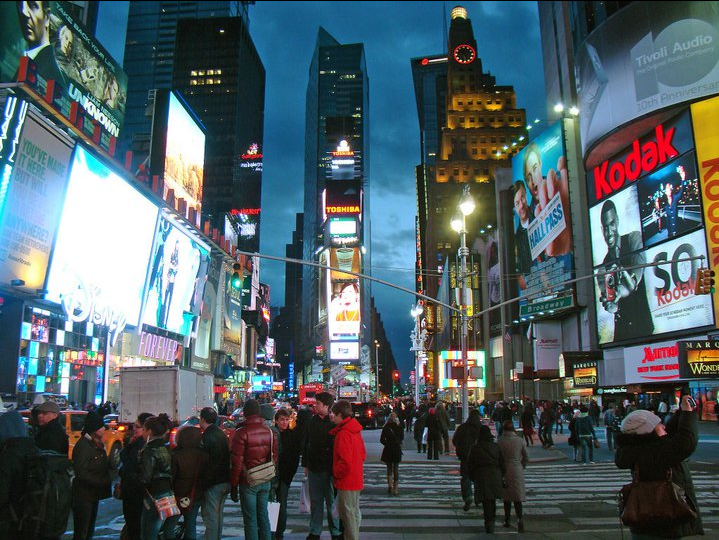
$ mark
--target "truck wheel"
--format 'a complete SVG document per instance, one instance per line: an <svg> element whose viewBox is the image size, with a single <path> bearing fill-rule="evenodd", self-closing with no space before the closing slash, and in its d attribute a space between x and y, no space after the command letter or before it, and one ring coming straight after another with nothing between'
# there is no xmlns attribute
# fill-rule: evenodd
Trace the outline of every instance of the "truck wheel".
<svg viewBox="0 0 719 540"><path fill-rule="evenodd" d="M120 457L121 445L118 443L114 443L109 454L109 460L111 467L115 468L115 469L119 466L120 462Z"/></svg>

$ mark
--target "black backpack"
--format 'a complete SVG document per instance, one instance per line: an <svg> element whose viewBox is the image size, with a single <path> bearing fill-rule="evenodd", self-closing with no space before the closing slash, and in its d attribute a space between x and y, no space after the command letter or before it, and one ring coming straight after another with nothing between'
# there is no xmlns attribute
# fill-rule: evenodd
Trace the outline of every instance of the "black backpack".
<svg viewBox="0 0 719 540"><path fill-rule="evenodd" d="M74 474L72 463L66 455L47 450L42 450L25 456L24 462L25 470L25 488L13 510L21 539L32 540L48 537L60 537L66 530L72 503L72 481Z"/></svg>

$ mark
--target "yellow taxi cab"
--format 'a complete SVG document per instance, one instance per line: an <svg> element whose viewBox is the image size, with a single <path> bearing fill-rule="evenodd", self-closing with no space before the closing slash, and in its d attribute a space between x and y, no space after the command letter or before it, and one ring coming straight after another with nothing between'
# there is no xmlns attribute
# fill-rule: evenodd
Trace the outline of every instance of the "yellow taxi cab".
<svg viewBox="0 0 719 540"><path fill-rule="evenodd" d="M80 439L82 430L85 424L85 418L88 411L74 410L62 410L59 415L59 422L64 425L69 439L69 448L68 457L72 458L73 449L78 440ZM119 463L119 454L123 446L123 441L125 434L125 426L119 426L116 428L106 426L103 439L108 457L111 463ZM31 410L20 411L26 422L28 421L31 415Z"/></svg>

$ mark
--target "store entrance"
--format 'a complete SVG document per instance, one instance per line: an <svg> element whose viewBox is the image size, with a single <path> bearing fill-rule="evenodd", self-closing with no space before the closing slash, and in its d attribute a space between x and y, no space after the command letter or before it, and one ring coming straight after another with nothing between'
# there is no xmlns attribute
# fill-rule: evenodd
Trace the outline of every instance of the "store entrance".
<svg viewBox="0 0 719 540"><path fill-rule="evenodd" d="M69 386L69 392L68 401L76 404L78 408L88 401L88 381L80 379L71 380Z"/></svg>

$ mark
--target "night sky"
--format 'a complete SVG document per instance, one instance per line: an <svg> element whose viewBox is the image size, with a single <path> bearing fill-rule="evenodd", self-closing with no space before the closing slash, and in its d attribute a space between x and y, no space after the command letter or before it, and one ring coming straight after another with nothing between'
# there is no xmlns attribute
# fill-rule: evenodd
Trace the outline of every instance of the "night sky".
<svg viewBox="0 0 719 540"><path fill-rule="evenodd" d="M370 87L370 164L372 243L373 276L409 289L414 288L416 190L413 169L420 161L419 127L409 59L446 52L443 24L449 25L449 11L457 4L465 7L471 20L484 70L495 76L498 85L514 85L518 107L526 109L528 119L547 118L537 2L290 2L260 1L249 7L250 32L266 70L266 84L261 253L284 257L286 244L291 242L296 213L303 211L305 101L309 67L320 25L342 44L364 43ZM408 382L413 363L409 337L414 324L409 312L415 297L376 283L373 293L404 382ZM123 52L117 44L125 39L111 34L127 14L126 2L103 2L98 36L110 53L119 60ZM284 305L284 263L262 260L261 281L271 286L271 305Z"/></svg>

